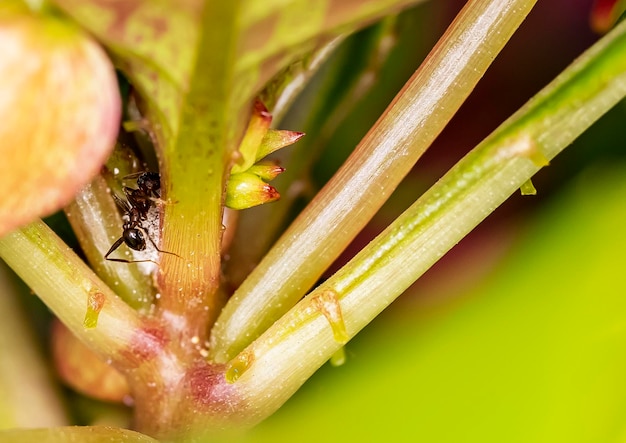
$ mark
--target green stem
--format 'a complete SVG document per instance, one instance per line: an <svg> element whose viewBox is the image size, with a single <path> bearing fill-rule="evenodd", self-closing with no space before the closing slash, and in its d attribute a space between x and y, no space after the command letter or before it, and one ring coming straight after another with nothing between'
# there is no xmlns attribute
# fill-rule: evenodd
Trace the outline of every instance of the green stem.
<svg viewBox="0 0 626 443"><path fill-rule="evenodd" d="M296 200L314 194L314 187L310 180L310 170L319 159L319 155L327 148L328 140L343 122L346 116L376 82L381 66L394 46L397 16L393 15L385 18L379 23L360 33L360 38L350 38L335 53L318 79L314 94L298 104L298 109L306 108L306 117L300 122L296 116L296 125L291 127L309 134L292 147L278 151L275 157L286 170L271 183L281 194L280 200L270 205L263 205L240 214L236 236L228 252L229 258L224 267L225 276L232 287L238 287L261 260L279 236ZM295 77L293 83L304 82L303 78ZM288 91L296 89L292 84ZM273 117L277 118L272 109Z"/></svg>
<svg viewBox="0 0 626 443"><path fill-rule="evenodd" d="M339 171L302 213L235 293L221 314L212 332L211 357L219 362L228 361L299 300L377 211L464 101L496 55L519 25L534 4L535 0L473 0L468 3L431 53Z"/></svg>
<svg viewBox="0 0 626 443"><path fill-rule="evenodd" d="M291 106L310 80L328 58L334 53L336 49L345 39L345 35L341 35L321 44L312 51L288 66L280 73L275 76L265 87L258 96L272 115L274 125L278 122L280 122Z"/></svg>
<svg viewBox="0 0 626 443"><path fill-rule="evenodd" d="M218 290L221 265L222 204L227 172L231 165L231 156L247 116L244 105L233 96L233 64L237 43L239 1L205 2L201 23L200 41L189 88L183 99L178 133L174 138L167 140L161 139L160 159L164 190L163 220L162 249L179 255L162 254L158 277L158 285L161 292L159 315L167 322L173 318L177 319L173 328L181 333L183 341L190 339L204 344L210 326L222 304ZM221 26L216 29L210 25L219 17Z"/></svg>
<svg viewBox="0 0 626 443"><path fill-rule="evenodd" d="M463 159L391 225L337 273L315 290L230 363L227 374L257 414L268 414L283 403L311 374L337 351L345 340L342 330L351 338L388 305L425 271L499 205L594 122L626 95L626 21L598 43ZM282 389L275 389L278 379Z"/></svg>
<svg viewBox="0 0 626 443"><path fill-rule="evenodd" d="M77 255L46 225L41 221L36 221L9 234L0 239L0 257L16 272L70 330L93 350L109 359L131 343L140 325L139 315L121 300L109 287L105 285ZM85 322L92 323L95 318L96 327L86 327Z"/></svg>
<svg viewBox="0 0 626 443"><path fill-rule="evenodd" d="M116 205L110 195L107 183L103 177L99 176L87 185L76 195L75 199L65 210L68 219L92 268L105 283L115 290L118 295L133 308L146 310L151 306L154 296L150 276L143 273L139 270L138 264L132 263L121 263L105 260L104 256L111 246L122 234L122 222Z"/></svg>

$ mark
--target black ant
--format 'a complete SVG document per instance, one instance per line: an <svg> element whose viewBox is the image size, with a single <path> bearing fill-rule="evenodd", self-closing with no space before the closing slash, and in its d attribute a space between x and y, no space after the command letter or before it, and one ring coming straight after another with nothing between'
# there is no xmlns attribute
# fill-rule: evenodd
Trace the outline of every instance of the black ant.
<svg viewBox="0 0 626 443"><path fill-rule="evenodd" d="M126 202L113 193L113 197L118 205L125 211L124 215L125 221L123 224L123 233L121 237L115 241L104 257L106 260L125 263L144 262L155 262L152 260L131 260L112 258L108 256L124 243L130 248L137 251L142 251L146 249L146 242L142 230L147 232L143 224L147 218L149 210L156 202L160 201L160 177L158 173L150 172L143 172L130 175L124 178L137 178L137 189L124 186L123 190L127 199ZM160 252L178 256L177 254L159 249L150 236L148 238L156 250Z"/></svg>
<svg viewBox="0 0 626 443"><path fill-rule="evenodd" d="M141 172L126 176L125 179L136 178L138 189L134 189L126 186L123 189L130 206L139 210L144 219L147 215L148 211L154 202L160 201L160 177L158 173L150 172Z"/></svg>

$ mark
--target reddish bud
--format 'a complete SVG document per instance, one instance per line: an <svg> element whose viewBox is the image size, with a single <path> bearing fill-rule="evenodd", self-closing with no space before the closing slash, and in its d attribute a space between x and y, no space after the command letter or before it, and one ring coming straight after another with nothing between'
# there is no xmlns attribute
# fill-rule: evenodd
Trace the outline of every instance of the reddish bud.
<svg viewBox="0 0 626 443"><path fill-rule="evenodd" d="M267 162L269 163L259 163L254 165L249 168L247 172L256 175L262 179L263 181L268 182L276 178L280 174L286 170L278 165L273 163Z"/></svg>
<svg viewBox="0 0 626 443"><path fill-rule="evenodd" d="M267 133L272 120L272 116L261 102L257 100L254 106L252 115L246 131L238 149L239 157L231 171L232 174L240 173L245 171L254 164L257 158L257 152L262 141Z"/></svg>
<svg viewBox="0 0 626 443"><path fill-rule="evenodd" d="M613 27L620 14L623 10L618 0L595 0L592 8L590 20L591 26L594 31L600 33L606 33Z"/></svg>
<svg viewBox="0 0 626 443"><path fill-rule="evenodd" d="M226 205L230 208L239 210L249 208L273 201L277 200L280 196L276 189L262 180L259 176L246 172L242 173L231 175L227 186Z"/></svg>
<svg viewBox="0 0 626 443"><path fill-rule="evenodd" d="M58 374L64 382L75 390L91 397L106 401L121 402L129 397L129 388L125 377L112 367L108 365L74 336L60 321L55 321L52 330L52 343L53 357Z"/></svg>
<svg viewBox="0 0 626 443"><path fill-rule="evenodd" d="M294 143L304 136L305 134L301 132L290 131L286 130L269 130L265 135L257 152L256 161L260 160L275 151Z"/></svg>

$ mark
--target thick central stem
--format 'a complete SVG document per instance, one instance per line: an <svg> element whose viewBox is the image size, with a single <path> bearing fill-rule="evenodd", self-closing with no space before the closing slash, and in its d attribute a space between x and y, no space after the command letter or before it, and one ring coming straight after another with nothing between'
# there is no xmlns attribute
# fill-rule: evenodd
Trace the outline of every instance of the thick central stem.
<svg viewBox="0 0 626 443"><path fill-rule="evenodd" d="M244 410L241 404L241 398L234 385L227 383L224 377L225 366L208 364L201 356L180 358L178 338L170 332L168 326L152 319L145 319L143 326L136 331L129 346L122 354L137 365L125 371L132 389L132 396L135 402L133 426L136 430L160 439L160 441L179 441L190 435L196 435L206 429L218 429L239 424L243 421L240 411Z"/></svg>
<svg viewBox="0 0 626 443"><path fill-rule="evenodd" d="M228 2L205 2L200 24L212 23L219 17L220 22L233 28L233 32L225 32L224 26L218 30L211 26L200 26L201 31L196 45L197 51L187 90L182 94L179 124L170 126L178 128L175 134L159 134L164 138L160 155L163 195L166 202L163 206L163 227L161 249L174 254L162 254L158 276L160 294L158 315L185 352L189 349L202 350L211 324L222 304L218 291L220 272L220 251L221 247L223 195L229 167L231 154L235 147L239 117L238 107L232 101L233 62L236 46L238 1Z"/></svg>

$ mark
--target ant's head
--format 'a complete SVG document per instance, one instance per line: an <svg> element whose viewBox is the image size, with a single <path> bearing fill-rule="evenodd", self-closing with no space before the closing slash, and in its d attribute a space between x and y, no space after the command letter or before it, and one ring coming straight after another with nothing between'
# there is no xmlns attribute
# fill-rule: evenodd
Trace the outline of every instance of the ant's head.
<svg viewBox="0 0 626 443"><path fill-rule="evenodd" d="M160 189L160 177L158 173L150 172L144 172L137 180L137 186L141 189L143 189L149 192L154 192Z"/></svg>
<svg viewBox="0 0 626 443"><path fill-rule="evenodd" d="M132 249L139 251L146 249L146 244L145 239L142 232L138 229L134 228L130 228L123 231L123 239L125 244Z"/></svg>

